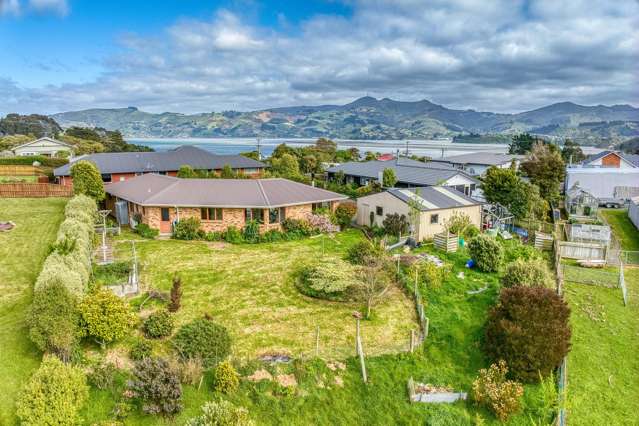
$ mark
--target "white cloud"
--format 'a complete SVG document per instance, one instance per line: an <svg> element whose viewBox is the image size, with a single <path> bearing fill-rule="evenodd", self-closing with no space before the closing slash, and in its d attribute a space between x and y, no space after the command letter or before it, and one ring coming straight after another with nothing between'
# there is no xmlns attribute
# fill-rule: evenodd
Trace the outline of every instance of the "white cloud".
<svg viewBox="0 0 639 426"><path fill-rule="evenodd" d="M20 14L21 10L19 0L0 0L0 15L12 15L16 16Z"/></svg>
<svg viewBox="0 0 639 426"><path fill-rule="evenodd" d="M69 8L68 4L66 0L28 0L28 4L31 9L37 12L42 13L53 13L57 14L61 16L66 16L69 12Z"/></svg>
<svg viewBox="0 0 639 426"><path fill-rule="evenodd" d="M20 88L10 82L0 82L0 90L10 100L0 107L7 112L13 109L50 112L91 107L113 107L135 105L147 110L192 112L231 109L242 110L300 104L343 103L368 93L374 96L408 100L427 99L451 107L503 111L518 111L564 100L587 104L639 103L636 67L639 62L639 24L639 5L633 0L622 0L603 5L577 0L558 3L550 0L507 0L484 2L465 0L398 1L363 0L353 3L352 17L318 16L304 22L299 28L280 32L250 24L240 16L225 10L218 11L211 20L180 20L152 39L129 34L120 40L125 53L105 59L106 72L96 82L29 89Z"/></svg>

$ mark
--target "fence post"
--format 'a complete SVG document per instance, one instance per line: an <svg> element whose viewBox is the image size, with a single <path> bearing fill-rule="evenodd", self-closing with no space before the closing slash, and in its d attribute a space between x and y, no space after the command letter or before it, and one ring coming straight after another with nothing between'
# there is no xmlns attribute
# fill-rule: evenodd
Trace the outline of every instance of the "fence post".
<svg viewBox="0 0 639 426"><path fill-rule="evenodd" d="M356 321L356 345L357 353L359 356L361 366L361 370L364 383L367 383L367 376L365 364L364 354L361 341L360 328L360 319L361 315L358 311L356 317L355 315Z"/></svg>

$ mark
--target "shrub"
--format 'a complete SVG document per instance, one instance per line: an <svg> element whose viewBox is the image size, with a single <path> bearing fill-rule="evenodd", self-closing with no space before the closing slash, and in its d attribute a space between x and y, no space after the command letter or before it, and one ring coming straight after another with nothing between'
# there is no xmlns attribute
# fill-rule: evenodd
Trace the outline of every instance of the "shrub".
<svg viewBox="0 0 639 426"><path fill-rule="evenodd" d="M364 265L370 262L370 259L376 259L385 256L385 251L380 245L367 240L362 240L349 248L346 255L346 260L355 265Z"/></svg>
<svg viewBox="0 0 639 426"><path fill-rule="evenodd" d="M135 229L135 232L141 236L141 237L151 239L155 238L159 233L160 232L156 229L152 228L148 225L144 223L138 223Z"/></svg>
<svg viewBox="0 0 639 426"><path fill-rule="evenodd" d="M159 311L153 313L144 321L143 326L144 331L147 336L153 338L160 338L168 336L172 333L174 326L174 320L170 313L166 311Z"/></svg>
<svg viewBox="0 0 639 426"><path fill-rule="evenodd" d="M199 234L200 228L201 223L199 219L195 217L189 217L181 220L174 225L173 234L173 239L184 240L195 240L199 238Z"/></svg>
<svg viewBox="0 0 639 426"><path fill-rule="evenodd" d="M204 404L201 415L190 419L186 422L185 426L253 426L254 422L250 419L247 408L242 407L238 407L226 400L221 400L217 401L211 401Z"/></svg>
<svg viewBox="0 0 639 426"><path fill-rule="evenodd" d="M507 265L503 276L501 278L501 283L503 287L523 286L538 286L545 287L552 286L553 280L552 274L545 261L541 259L527 260L519 259Z"/></svg>
<svg viewBox="0 0 639 426"><path fill-rule="evenodd" d="M95 366L89 374L88 376L88 380L90 384L98 389L102 390L110 388L113 385L117 368L111 363L108 362Z"/></svg>
<svg viewBox="0 0 639 426"><path fill-rule="evenodd" d="M408 231L409 227L408 221L405 215L401 215L397 213L387 214L382 223L385 231L388 234L398 236L396 235L404 234Z"/></svg>
<svg viewBox="0 0 639 426"><path fill-rule="evenodd" d="M471 221L471 217L462 212L456 211L449 218L444 221L444 225L446 229L450 232L459 236L467 237L467 229L474 226Z"/></svg>
<svg viewBox="0 0 639 426"><path fill-rule="evenodd" d="M312 229L309 223L305 220L290 218L286 218L282 223L283 229L287 232L295 232L307 236L312 234Z"/></svg>
<svg viewBox="0 0 639 426"><path fill-rule="evenodd" d="M335 210L335 216L338 224L343 228L351 225L352 221L355 216L357 212L357 208L356 204L352 203L340 203Z"/></svg>
<svg viewBox="0 0 639 426"><path fill-rule="evenodd" d="M486 272L496 272L499 268L503 260L503 247L493 238L484 234L481 234L470 240L468 247L471 257L475 262L479 270Z"/></svg>
<svg viewBox="0 0 639 426"><path fill-rule="evenodd" d="M500 360L497 364L493 364L487 369L480 369L479 376L472 384L471 395L476 404L483 406L493 412L500 421L505 421L513 414L519 411L521 407L521 401L524 391L523 386L519 383L505 379L508 369L504 361Z"/></svg>
<svg viewBox="0 0 639 426"><path fill-rule="evenodd" d="M129 355L132 360L137 361L141 360L152 355L152 350L153 348L151 342L145 339L141 339L136 342L131 348Z"/></svg>
<svg viewBox="0 0 639 426"><path fill-rule="evenodd" d="M218 241L222 240L222 233L220 232L215 231L213 232L207 232L204 236L204 240L209 241Z"/></svg>
<svg viewBox="0 0 639 426"><path fill-rule="evenodd" d="M339 231L339 227L332 222L329 216L325 215L311 213L307 215L307 221L312 231L323 233L334 233Z"/></svg>
<svg viewBox="0 0 639 426"><path fill-rule="evenodd" d="M215 369L214 377L215 376L214 387L215 391L227 394L236 391L239 386L239 375L230 362L227 360L219 363Z"/></svg>
<svg viewBox="0 0 639 426"><path fill-rule="evenodd" d="M231 338L226 328L206 318L202 318L193 321L181 327L173 338L173 343L182 359L197 358L201 358L206 367L210 367L215 365L220 361L224 359L230 354L231 346Z"/></svg>
<svg viewBox="0 0 639 426"><path fill-rule="evenodd" d="M98 201L104 200L105 196L104 187L100 172L92 162L84 160L74 162L70 169L70 173L73 180L73 190L76 195L81 194L86 195Z"/></svg>
<svg viewBox="0 0 639 426"><path fill-rule="evenodd" d="M142 360L137 362L133 371L134 378L127 385L129 390L141 401L143 412L150 414L155 414L172 415L178 413L182 408L182 388L180 383L178 374L164 359L148 357Z"/></svg>
<svg viewBox="0 0 639 426"><path fill-rule="evenodd" d="M276 242L285 239L285 235L281 232L276 230L269 230L261 235L260 237L260 241L263 242Z"/></svg>
<svg viewBox="0 0 639 426"><path fill-rule="evenodd" d="M174 274L172 282L172 287L170 293L170 302L167 309L171 312L176 312L180 309L181 305L182 291L182 281L180 275Z"/></svg>
<svg viewBox="0 0 639 426"><path fill-rule="evenodd" d="M77 300L62 283L54 283L43 287L37 288L34 293L33 302L27 315L27 324L29 328L29 337L41 351L52 352L67 358L78 341L80 336L79 319L79 314L77 306Z"/></svg>
<svg viewBox="0 0 639 426"><path fill-rule="evenodd" d="M343 261L337 259L332 261L323 261L302 271L299 288L302 293L312 297L331 299L338 299L343 298L345 292L350 288L358 284L355 268L351 265Z"/></svg>
<svg viewBox="0 0 639 426"><path fill-rule="evenodd" d="M243 238L242 234L237 228L233 226L229 226L223 234L223 239L228 242L231 243L235 243L235 244L243 242Z"/></svg>
<svg viewBox="0 0 639 426"><path fill-rule="evenodd" d="M180 378L181 384L198 385L204 373L204 367L201 359L197 358L191 358L184 360L179 360L172 359L170 362L171 366L177 371Z"/></svg>
<svg viewBox="0 0 639 426"><path fill-rule="evenodd" d="M419 278L419 282L423 283L427 286L434 288L441 286L447 277L451 270L449 265L438 266L434 263L429 261L418 261L413 263L410 267L409 273L413 276L417 276Z"/></svg>
<svg viewBox="0 0 639 426"><path fill-rule="evenodd" d="M88 335L93 337L103 345L124 337L127 333L135 324L137 318L131 311L129 305L110 291L105 289L100 289L87 296L82 302L79 308L83 325Z"/></svg>
<svg viewBox="0 0 639 426"><path fill-rule="evenodd" d="M259 228L259 223L254 220L247 221L243 230L243 237L244 241L248 242L253 243L259 242L260 237Z"/></svg>
<svg viewBox="0 0 639 426"><path fill-rule="evenodd" d="M518 240L514 239L509 241L505 245L505 261L509 263L515 260L521 259L523 260L542 259L541 252L532 246L523 244Z"/></svg>
<svg viewBox="0 0 639 426"><path fill-rule="evenodd" d="M505 360L514 378L527 382L534 382L547 375L558 366L569 350L571 333L569 322L570 309L564 300L551 289L540 287L516 287L501 289L498 305L491 309L485 330L484 348L489 358L495 361Z"/></svg>
<svg viewBox="0 0 639 426"><path fill-rule="evenodd" d="M83 275L79 272L70 268L65 258L69 256L63 257L55 252L48 256L38 277L34 286L34 290L36 290L58 284L63 286L74 296L79 297L83 295L86 289L86 283L83 279Z"/></svg>
<svg viewBox="0 0 639 426"><path fill-rule="evenodd" d="M17 415L24 425L70 425L82 423L79 417L79 412L88 397L88 388L85 375L80 369L64 364L54 356L46 356L39 368L31 377L22 390L17 402Z"/></svg>

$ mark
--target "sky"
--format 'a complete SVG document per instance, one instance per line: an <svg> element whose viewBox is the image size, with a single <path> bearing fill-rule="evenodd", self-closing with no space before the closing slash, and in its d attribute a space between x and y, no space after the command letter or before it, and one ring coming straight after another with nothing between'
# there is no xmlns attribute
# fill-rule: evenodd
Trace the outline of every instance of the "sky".
<svg viewBox="0 0 639 426"><path fill-rule="evenodd" d="M364 95L408 101L425 99L453 108L517 113L564 100L586 105L639 104L639 0L346 0L262 1L240 0L218 1L174 0L159 1L111 0L0 0L0 116L10 112L47 114L71 110L135 106L146 111L191 113L230 110L242 111L294 105L344 104Z"/></svg>

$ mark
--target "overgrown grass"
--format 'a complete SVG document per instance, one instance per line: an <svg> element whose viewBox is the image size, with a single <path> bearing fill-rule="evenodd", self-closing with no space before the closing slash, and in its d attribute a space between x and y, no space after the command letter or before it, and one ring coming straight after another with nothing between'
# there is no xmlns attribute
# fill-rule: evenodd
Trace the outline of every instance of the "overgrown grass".
<svg viewBox="0 0 639 426"><path fill-rule="evenodd" d="M17 227L8 232L0 232L0 396L0 425L10 425L16 422L14 405L19 390L24 382L37 367L42 356L28 338L28 331L24 322L26 311L32 298L32 286L39 272L50 245L53 241L63 217L63 210L66 200L62 199L12 199L0 198L0 221L14 221Z"/></svg>
<svg viewBox="0 0 639 426"><path fill-rule="evenodd" d="M617 239L620 243L623 250L634 251L639 251L639 231L629 219L627 210L623 209L601 209L600 211L603 216L611 227Z"/></svg>

